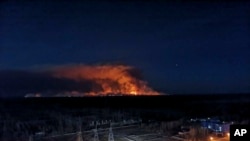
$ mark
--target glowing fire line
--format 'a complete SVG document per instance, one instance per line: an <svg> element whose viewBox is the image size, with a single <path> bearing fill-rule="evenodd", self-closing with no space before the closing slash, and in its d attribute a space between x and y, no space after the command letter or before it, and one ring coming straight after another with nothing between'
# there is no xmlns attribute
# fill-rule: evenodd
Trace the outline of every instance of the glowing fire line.
<svg viewBox="0 0 250 141"><path fill-rule="evenodd" d="M123 65L97 65L93 66L85 65L80 65L76 66L65 66L54 68L52 71L54 77L71 79L75 81L89 80L93 82L97 85L91 89L93 90L86 92L85 91L85 95L93 96L100 95L107 95L111 94L118 95L120 94L125 95L159 95L159 93L155 91L151 88L147 86L147 82L144 81L139 79L136 74L132 74L137 70L133 68L134 67Z"/></svg>

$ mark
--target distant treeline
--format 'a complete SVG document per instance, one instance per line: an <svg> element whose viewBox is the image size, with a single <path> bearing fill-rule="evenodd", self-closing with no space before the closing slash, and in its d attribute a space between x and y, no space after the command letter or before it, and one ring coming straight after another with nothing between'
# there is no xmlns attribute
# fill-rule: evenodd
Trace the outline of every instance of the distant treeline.
<svg viewBox="0 0 250 141"><path fill-rule="evenodd" d="M156 96L123 96L111 97L113 96L105 97L52 97L28 98L6 99L0 99L1 107L6 107L5 110L12 109L16 107L20 110L20 108L24 110L33 108L42 110L53 109L59 111L67 108L75 110L85 108L102 108L117 109L134 110L147 111L145 112L141 112L145 115L150 115L149 113L153 112L154 114L165 115L171 116L171 114L175 116L186 116L195 117L212 116L223 116L227 117L229 114L232 118L234 116L237 118L249 118L250 116L249 108L250 106L250 94L212 94L208 95L178 95Z"/></svg>

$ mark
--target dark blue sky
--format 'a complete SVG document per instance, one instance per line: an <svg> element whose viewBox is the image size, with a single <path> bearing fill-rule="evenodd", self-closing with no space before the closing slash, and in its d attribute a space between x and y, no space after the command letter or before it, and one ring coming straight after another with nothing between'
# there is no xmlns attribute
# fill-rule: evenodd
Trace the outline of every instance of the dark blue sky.
<svg viewBox="0 0 250 141"><path fill-rule="evenodd" d="M190 2L186 3L162 2L127 2L123 1L117 2L99 2L95 1L83 2L53 2L45 1L35 2L26 0L25 2L17 2L13 1L0 3L0 70L5 70L28 69L39 66L73 64L88 64L121 62L138 68L142 70L146 79L152 87L162 90L168 93L250 93L250 31L249 27L250 23L250 4L241 2L227 3Z"/></svg>

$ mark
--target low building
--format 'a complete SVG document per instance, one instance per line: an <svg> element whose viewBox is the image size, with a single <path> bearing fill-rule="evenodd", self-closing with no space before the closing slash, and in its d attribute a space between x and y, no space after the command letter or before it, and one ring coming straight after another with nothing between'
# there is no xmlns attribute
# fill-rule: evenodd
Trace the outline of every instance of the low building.
<svg viewBox="0 0 250 141"><path fill-rule="evenodd" d="M228 133L230 128L230 123L225 122L221 122L221 121L217 119L213 119L207 118L209 119L202 119L200 120L201 124L202 127L207 128L214 132L219 133Z"/></svg>

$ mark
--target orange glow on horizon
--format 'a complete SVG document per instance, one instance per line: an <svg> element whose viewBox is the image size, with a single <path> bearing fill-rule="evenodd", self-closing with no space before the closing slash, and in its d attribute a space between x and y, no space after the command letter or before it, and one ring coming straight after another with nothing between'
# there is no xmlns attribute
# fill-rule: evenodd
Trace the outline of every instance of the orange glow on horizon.
<svg viewBox="0 0 250 141"><path fill-rule="evenodd" d="M137 69L132 68L134 67L123 65L97 65L93 66L85 65L80 65L76 66L67 66L54 68L52 71L54 77L71 79L75 81L89 80L95 84L89 92L84 92L84 96L98 96L98 95L102 96L109 95L135 95L133 96L142 95L161 95L158 92L153 90L152 88L148 87L147 82L140 79L134 71ZM76 93L75 91L73 95L77 95L81 96L83 94L81 93Z"/></svg>

